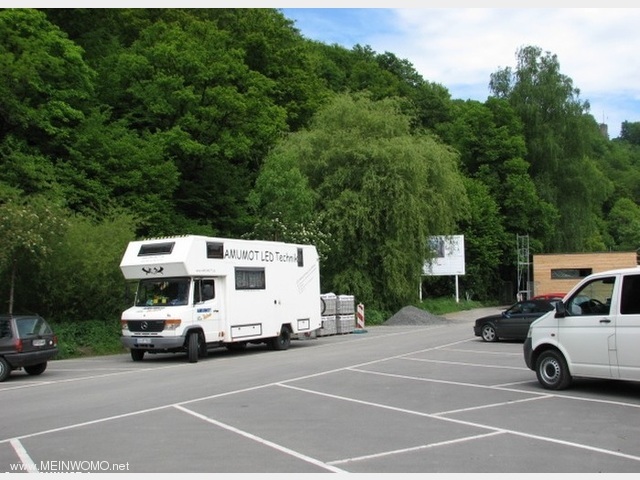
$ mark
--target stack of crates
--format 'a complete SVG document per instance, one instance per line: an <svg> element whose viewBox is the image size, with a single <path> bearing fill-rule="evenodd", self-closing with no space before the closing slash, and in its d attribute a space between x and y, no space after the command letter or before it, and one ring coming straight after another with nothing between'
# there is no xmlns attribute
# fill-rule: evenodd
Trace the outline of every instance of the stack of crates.
<svg viewBox="0 0 640 480"><path fill-rule="evenodd" d="M319 336L335 335L337 332L337 296L333 293L327 293L325 294L321 294L321 303L322 307L321 318L321 327L318 332Z"/></svg>
<svg viewBox="0 0 640 480"><path fill-rule="evenodd" d="M339 334L352 333L355 329L356 320L355 317L355 299L353 295L339 295L337 298L337 333Z"/></svg>

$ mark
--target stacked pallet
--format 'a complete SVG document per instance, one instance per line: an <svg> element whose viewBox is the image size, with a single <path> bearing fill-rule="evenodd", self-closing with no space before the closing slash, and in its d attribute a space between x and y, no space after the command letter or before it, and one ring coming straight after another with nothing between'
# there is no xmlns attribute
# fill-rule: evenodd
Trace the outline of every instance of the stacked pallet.
<svg viewBox="0 0 640 480"><path fill-rule="evenodd" d="M318 332L319 336L335 335L337 332L337 296L333 293L321 294L321 327Z"/></svg>
<svg viewBox="0 0 640 480"><path fill-rule="evenodd" d="M351 333L355 330L356 321L355 314L355 299L353 295L337 295L334 293L321 294L322 313L321 311L321 327L318 332L318 336L322 336Z"/></svg>
<svg viewBox="0 0 640 480"><path fill-rule="evenodd" d="M337 333L339 334L352 333L355 328L355 299L353 295L339 295L337 298Z"/></svg>

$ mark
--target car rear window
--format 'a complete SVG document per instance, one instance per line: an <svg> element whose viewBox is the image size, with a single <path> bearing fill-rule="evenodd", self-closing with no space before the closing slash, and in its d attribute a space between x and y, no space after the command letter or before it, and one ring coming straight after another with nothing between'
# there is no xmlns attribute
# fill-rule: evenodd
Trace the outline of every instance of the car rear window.
<svg viewBox="0 0 640 480"><path fill-rule="evenodd" d="M17 318L16 322L19 335L22 338L30 336L51 334L52 330L43 318L35 317L29 317L25 318Z"/></svg>
<svg viewBox="0 0 640 480"><path fill-rule="evenodd" d="M5 338L12 338L11 326L9 320L3 319L4 320L0 320L0 339Z"/></svg>

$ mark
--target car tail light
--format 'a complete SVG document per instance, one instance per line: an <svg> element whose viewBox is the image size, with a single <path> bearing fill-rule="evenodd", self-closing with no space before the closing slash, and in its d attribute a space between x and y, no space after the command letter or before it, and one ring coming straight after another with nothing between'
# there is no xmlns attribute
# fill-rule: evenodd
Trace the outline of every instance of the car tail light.
<svg viewBox="0 0 640 480"><path fill-rule="evenodd" d="M19 339L19 338L14 341L14 345L15 349L18 353L21 353L23 349L23 344L22 339Z"/></svg>
<svg viewBox="0 0 640 480"><path fill-rule="evenodd" d="M54 335L53 338L53 346L57 346L58 344L58 340L56 335Z"/></svg>

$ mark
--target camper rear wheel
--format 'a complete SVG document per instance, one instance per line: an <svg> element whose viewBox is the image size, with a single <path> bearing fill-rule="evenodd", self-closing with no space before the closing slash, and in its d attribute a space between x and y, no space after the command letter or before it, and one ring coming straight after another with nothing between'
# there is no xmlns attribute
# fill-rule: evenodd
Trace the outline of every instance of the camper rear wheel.
<svg viewBox="0 0 640 480"><path fill-rule="evenodd" d="M286 350L290 346L291 338L291 332L287 326L282 326L280 333L277 337L272 338L270 341L270 345L271 349L276 350Z"/></svg>
<svg viewBox="0 0 640 480"><path fill-rule="evenodd" d="M201 337L198 332L193 332L188 335L187 342L187 347L188 363L197 363L201 347L200 345L201 341L200 342Z"/></svg>

